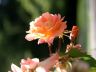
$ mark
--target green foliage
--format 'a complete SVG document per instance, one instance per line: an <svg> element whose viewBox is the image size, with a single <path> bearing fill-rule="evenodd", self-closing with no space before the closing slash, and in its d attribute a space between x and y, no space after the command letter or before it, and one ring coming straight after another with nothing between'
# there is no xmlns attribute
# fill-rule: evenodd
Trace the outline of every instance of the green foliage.
<svg viewBox="0 0 96 72"><path fill-rule="evenodd" d="M83 61L87 62L91 68L95 68L94 67L96 68L96 60L92 57L86 53L83 52L75 48L71 49L67 54L69 55L69 57L75 58L79 58Z"/></svg>
<svg viewBox="0 0 96 72"><path fill-rule="evenodd" d="M67 54L71 57L73 58L80 57L86 57L87 55L87 54L83 52L79 52L81 51L76 48L72 48Z"/></svg>

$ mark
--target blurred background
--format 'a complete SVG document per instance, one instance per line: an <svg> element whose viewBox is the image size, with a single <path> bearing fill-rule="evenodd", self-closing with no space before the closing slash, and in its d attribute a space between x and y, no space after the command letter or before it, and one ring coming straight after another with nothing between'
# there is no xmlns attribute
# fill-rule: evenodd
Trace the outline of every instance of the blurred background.
<svg viewBox="0 0 96 72"><path fill-rule="evenodd" d="M38 47L37 42L37 40L30 42L29 42L26 40L25 39L26 32L29 28L29 22L33 20L37 17L41 15L41 14L45 12L49 12L55 14L61 14L62 17L65 16L65 20L67 21L68 28L70 31L73 25L78 25L80 29L78 40L78 43L80 43L84 49L85 50L95 58L96 58L96 35L95 30L96 24L96 10L95 8L96 4L96 0L0 0L0 72L8 72L9 69L10 71L10 67L11 63L14 63L19 66L20 60L24 58L31 57L45 58L49 56L49 52L46 44L40 45ZM67 38L64 42L65 47L68 42L69 44L69 40Z"/></svg>

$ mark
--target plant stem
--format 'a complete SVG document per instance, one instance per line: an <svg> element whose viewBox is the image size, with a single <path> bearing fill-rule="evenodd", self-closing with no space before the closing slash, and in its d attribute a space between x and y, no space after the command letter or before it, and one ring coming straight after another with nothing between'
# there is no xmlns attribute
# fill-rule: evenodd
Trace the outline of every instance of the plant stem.
<svg viewBox="0 0 96 72"><path fill-rule="evenodd" d="M59 37L58 47L56 51L57 51L58 54L60 52L61 44L62 39L60 38Z"/></svg>
<svg viewBox="0 0 96 72"><path fill-rule="evenodd" d="M51 46L49 46L49 51L50 57L52 55Z"/></svg>

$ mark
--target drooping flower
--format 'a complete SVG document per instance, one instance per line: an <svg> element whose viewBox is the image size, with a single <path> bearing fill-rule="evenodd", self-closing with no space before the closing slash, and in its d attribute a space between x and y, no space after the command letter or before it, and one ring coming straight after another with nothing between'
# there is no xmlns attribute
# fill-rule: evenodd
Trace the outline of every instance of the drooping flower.
<svg viewBox="0 0 96 72"><path fill-rule="evenodd" d="M70 34L70 38L72 41L77 37L79 29L77 26L73 26L72 29L71 33Z"/></svg>
<svg viewBox="0 0 96 72"><path fill-rule="evenodd" d="M40 69L42 67L46 72L50 72L48 71L56 64L59 59L59 57L58 53L56 53L52 55L48 58L43 61L42 60L39 64Z"/></svg>
<svg viewBox="0 0 96 72"><path fill-rule="evenodd" d="M60 37L64 34L63 33L67 26L66 24L66 20L64 23L63 20L64 19L63 17L62 19L60 14L56 15L57 14L51 14L47 12L43 14L41 14L43 15L39 17L34 20L35 21L30 22L30 27L29 31L27 31L28 34L24 37L29 41L31 41L35 39L39 39L38 42L38 44L43 43L48 43L50 46L52 44L55 37Z"/></svg>

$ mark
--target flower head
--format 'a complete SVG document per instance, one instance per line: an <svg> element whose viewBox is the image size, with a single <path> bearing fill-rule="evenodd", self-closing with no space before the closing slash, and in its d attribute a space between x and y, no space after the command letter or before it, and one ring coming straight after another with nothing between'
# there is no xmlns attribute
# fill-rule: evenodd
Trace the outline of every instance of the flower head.
<svg viewBox="0 0 96 72"><path fill-rule="evenodd" d="M29 59L29 58L26 60L22 59L21 62L21 67L19 67L14 64L11 65L11 68L12 72L31 72L37 67L39 63L39 59L37 58Z"/></svg>
<svg viewBox="0 0 96 72"><path fill-rule="evenodd" d="M29 58L26 60L22 59L21 62L21 67L22 71L25 71L29 69L30 70L37 68L36 67L39 63L39 59L35 58L33 59L29 59Z"/></svg>
<svg viewBox="0 0 96 72"><path fill-rule="evenodd" d="M31 41L35 39L39 39L38 42L38 44L43 43L48 43L49 45L52 44L55 37L61 37L63 34L65 28L66 30L67 24L66 26L66 22L67 21L63 22L63 17L62 19L60 14L56 15L57 14L51 14L47 12L43 14L41 14L43 15L39 17L34 20L35 21L30 22L30 27L29 31L26 32L28 33L25 38L29 41Z"/></svg>

